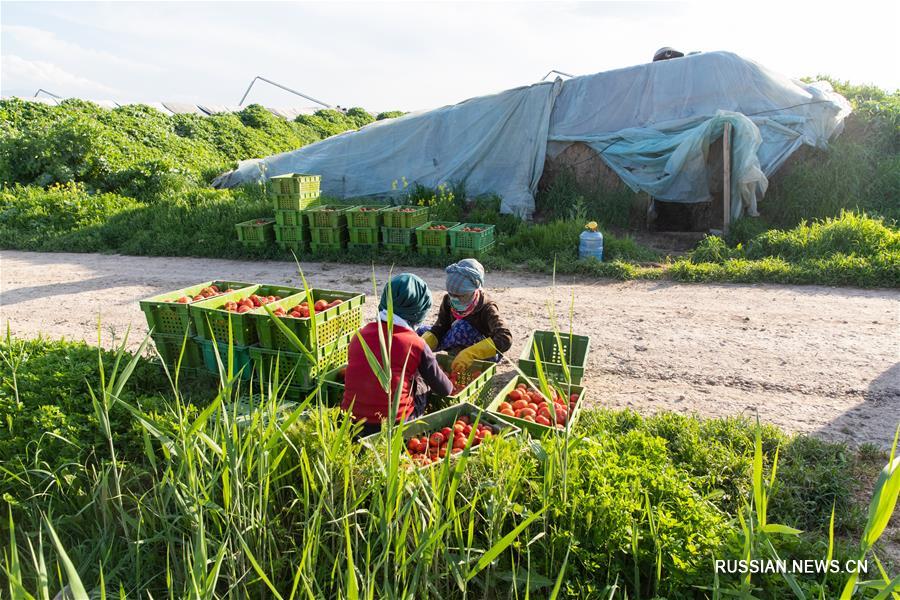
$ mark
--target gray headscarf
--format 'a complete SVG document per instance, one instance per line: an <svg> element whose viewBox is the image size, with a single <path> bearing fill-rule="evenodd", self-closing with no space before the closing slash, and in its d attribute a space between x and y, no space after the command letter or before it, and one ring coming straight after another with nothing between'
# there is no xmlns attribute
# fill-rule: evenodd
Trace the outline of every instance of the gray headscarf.
<svg viewBox="0 0 900 600"><path fill-rule="evenodd" d="M482 287L484 283L485 270L479 261L472 259L465 259L446 267L446 289L448 293L456 295L468 295L473 293Z"/></svg>

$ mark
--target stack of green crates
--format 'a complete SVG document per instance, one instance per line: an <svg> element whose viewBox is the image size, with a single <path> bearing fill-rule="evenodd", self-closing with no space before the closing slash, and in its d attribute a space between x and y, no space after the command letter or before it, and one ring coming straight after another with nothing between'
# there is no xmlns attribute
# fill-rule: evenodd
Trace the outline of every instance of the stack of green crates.
<svg viewBox="0 0 900 600"><path fill-rule="evenodd" d="M382 213L387 207L383 205L370 204L351 207L346 212L347 225L349 234L348 248L376 249L379 245L380 239L380 229L382 222Z"/></svg>
<svg viewBox="0 0 900 600"><path fill-rule="evenodd" d="M297 173L271 177L268 181L268 192L275 208L275 241L282 250L304 251L310 241L310 232L303 211L318 205L320 201L320 177L316 175L302 174Z"/></svg>
<svg viewBox="0 0 900 600"><path fill-rule="evenodd" d="M227 372L230 361L236 375L239 371L242 379L249 380L252 374L250 349L258 343L257 331L250 312L242 313L227 312L222 308L227 301L239 301L252 295L265 296L277 296L283 299L293 296L298 298L303 289L281 286L256 284L233 292L191 304L190 314L197 337L194 339L200 346L204 365L209 372L218 373L219 360Z"/></svg>
<svg viewBox="0 0 900 600"><path fill-rule="evenodd" d="M346 247L348 237L347 228L347 210L353 207L334 205L323 205L309 208L304 212L310 230L310 248L313 253L318 253L324 251L334 251Z"/></svg>
<svg viewBox="0 0 900 600"><path fill-rule="evenodd" d="M200 346L194 340L195 329L189 313L189 307L195 303L194 298L198 298L197 303L204 301L197 296L209 286L215 286L222 292L228 289L240 290L252 286L252 283L216 280L195 284L187 287L153 296L140 301L140 308L144 313L158 353L169 372L173 374L178 366L182 375L199 373L203 366Z"/></svg>
<svg viewBox="0 0 900 600"><path fill-rule="evenodd" d="M428 221L429 211L427 207L397 206L384 210L382 214L383 224L381 229L383 246L388 250L401 251L410 251L416 243L416 228Z"/></svg>
<svg viewBox="0 0 900 600"><path fill-rule="evenodd" d="M349 344L361 326L365 295L361 293L314 288L308 290L314 302L320 301L329 302L340 300L340 304L316 312L313 318L283 318L279 325L264 307L248 313L256 325L258 345L250 348L250 357L263 380L284 382L290 377L290 387L305 394L315 387L321 375L347 364ZM288 311L308 299L305 293L286 298L265 307L273 311L280 308ZM302 344L304 351L295 345L295 338ZM281 326L287 328L292 335L286 336Z"/></svg>

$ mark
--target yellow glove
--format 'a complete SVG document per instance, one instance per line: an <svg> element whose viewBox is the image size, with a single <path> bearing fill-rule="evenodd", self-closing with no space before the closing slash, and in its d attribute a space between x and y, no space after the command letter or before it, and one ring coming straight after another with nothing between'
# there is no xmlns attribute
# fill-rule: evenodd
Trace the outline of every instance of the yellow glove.
<svg viewBox="0 0 900 600"><path fill-rule="evenodd" d="M483 360L491 358L497 354L497 350L491 338L487 338L460 351L452 362L451 368L451 372L460 372L469 370L472 364L473 360Z"/></svg>
<svg viewBox="0 0 900 600"><path fill-rule="evenodd" d="M439 341L435 335L429 331L427 331L421 336L432 351L437 349Z"/></svg>

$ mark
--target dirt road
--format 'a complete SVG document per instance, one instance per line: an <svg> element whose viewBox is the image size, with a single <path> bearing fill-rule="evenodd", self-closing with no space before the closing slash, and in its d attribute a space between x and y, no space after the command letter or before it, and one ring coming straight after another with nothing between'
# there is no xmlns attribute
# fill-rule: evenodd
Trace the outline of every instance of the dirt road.
<svg viewBox="0 0 900 600"><path fill-rule="evenodd" d="M549 327L547 300L554 297L561 321L568 321L568 304L575 293L574 330L592 337L588 379L591 403L616 408L630 407L645 414L663 410L712 416L758 413L762 420L789 430L857 443L872 442L888 448L900 418L900 291L756 285L684 285L667 282L615 282L566 277L551 291L549 277L489 272L486 286L505 314L515 340L510 356L517 358L531 329ZM0 321L10 321L15 336L43 335L96 342L98 312L106 346L130 324L139 333L147 329L137 303L142 297L215 278L298 284L295 264L286 262L248 262L201 259L128 257L111 255L0 252ZM368 317L375 315L370 267L304 262L304 272L313 286L358 290L369 294ZM438 294L443 288L443 272L433 269L416 269ZM384 282L388 268L376 267L377 281Z"/></svg>

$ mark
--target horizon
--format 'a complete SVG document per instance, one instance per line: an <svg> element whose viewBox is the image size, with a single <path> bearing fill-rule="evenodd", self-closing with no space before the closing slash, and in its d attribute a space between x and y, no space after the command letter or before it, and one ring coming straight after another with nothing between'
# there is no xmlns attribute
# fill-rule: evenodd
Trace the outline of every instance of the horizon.
<svg viewBox="0 0 900 600"><path fill-rule="evenodd" d="M731 7L684 3L488 3L443 2L414 4L390 2L344 3L94 3L0 2L1 95L30 97L39 87L64 97L125 102L179 102L235 106L257 74L336 106L360 106L373 112L425 110L537 82L552 68L579 76L649 62L657 47L672 46L683 52L729 50L791 78L825 76L895 91L900 85L892 39L898 8L889 8L895 18L871 19L856 13L834 18L824 8L812 16L802 7L780 6L778 20L762 11L748 13ZM303 107L315 104L258 81L244 103L281 107ZM822 44L810 44L804 31L815 31ZM839 35L841 45L827 39ZM740 21L740 28L722 26Z"/></svg>

